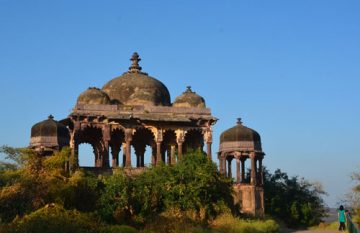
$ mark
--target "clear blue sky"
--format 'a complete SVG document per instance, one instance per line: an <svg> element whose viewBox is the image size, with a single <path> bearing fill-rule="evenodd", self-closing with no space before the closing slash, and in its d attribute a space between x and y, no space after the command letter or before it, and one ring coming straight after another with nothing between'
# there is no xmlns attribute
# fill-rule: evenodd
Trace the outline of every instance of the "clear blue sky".
<svg viewBox="0 0 360 233"><path fill-rule="evenodd" d="M321 181L329 195L326 200L329 205L333 205L351 188L350 173L360 168L360 90L360 1L307 0L235 1L76 1L69 0L59 1L28 1L0 0L0 84L1 90L0 143L18 147L28 146L32 124L44 119L51 113L58 119L65 118L75 104L77 96L90 86L102 87L107 81L127 70L131 54L136 50L143 59L141 63L144 71L162 81L169 89L173 101L188 85L205 98L214 115L220 119L214 128L214 142L213 151L217 152L220 133L235 124L236 118L241 116L245 125L257 130L261 134L266 157L264 164L272 171L279 168L291 175L299 175L311 181Z"/></svg>

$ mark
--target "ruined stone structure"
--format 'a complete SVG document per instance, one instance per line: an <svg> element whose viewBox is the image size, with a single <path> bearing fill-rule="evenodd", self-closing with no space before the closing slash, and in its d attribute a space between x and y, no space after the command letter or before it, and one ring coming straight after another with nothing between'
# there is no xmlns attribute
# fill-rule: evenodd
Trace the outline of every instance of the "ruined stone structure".
<svg viewBox="0 0 360 233"><path fill-rule="evenodd" d="M143 72L139 64L140 58L136 52L130 59L132 63L127 72L109 81L100 89L92 86L78 96L75 107L68 117L58 122L51 116L46 120L36 124L32 128L31 133L30 148L34 149L43 155L49 155L65 146L70 146L72 159L75 163L73 169L78 168L78 149L80 144L87 143L92 146L94 154L94 172L109 170L121 166L130 174L142 171L147 166L144 162L146 148L151 148L150 160L153 167L162 162L168 164L174 164L190 149L199 149L206 152L207 157L211 160L212 152L212 127L218 120L212 116L210 109L206 107L205 100L188 87L185 91L172 102L167 88L163 83ZM234 185L236 201L240 204L242 212L257 215L264 215L262 160L264 155L261 148L261 143L259 134L253 130L243 126L240 119L237 125L221 134L218 156L220 163L220 173L232 178L231 162L235 159L236 163L236 181ZM248 181L245 176L245 163L248 158L251 162L251 175ZM136 155L136 166L132 168L132 152Z"/></svg>
<svg viewBox="0 0 360 233"><path fill-rule="evenodd" d="M131 59L132 63L128 71L105 84L102 89L91 87L79 95L77 102L71 114L60 122L68 127L70 138L68 142L76 161L78 154L78 148L80 144L87 143L92 146L94 153L94 161L95 167L104 168L123 166L125 168L131 168L131 154L136 153L136 168L143 168L146 145L152 147L151 158L152 166L162 162L169 164L176 163L188 149L203 149L205 143L207 156L211 159L212 132L212 125L216 123L217 119L211 115L210 109L206 108L205 101L201 96L192 91L189 86L172 104L169 91L163 83L143 72L139 64L140 59L137 53L134 53ZM32 136L31 141L37 140ZM36 146L33 142L31 145Z"/></svg>
<svg viewBox="0 0 360 233"><path fill-rule="evenodd" d="M223 132L220 137L220 145L218 155L220 170L220 172L228 177L232 177L232 161L235 160L236 164L236 177L234 185L235 197L235 202L239 204L243 213L259 216L264 215L264 201L263 178L263 174L262 161L265 155L262 150L260 135L256 131L244 126L239 118L237 122L237 125ZM251 164L250 173L250 177L246 177L245 164L249 158Z"/></svg>

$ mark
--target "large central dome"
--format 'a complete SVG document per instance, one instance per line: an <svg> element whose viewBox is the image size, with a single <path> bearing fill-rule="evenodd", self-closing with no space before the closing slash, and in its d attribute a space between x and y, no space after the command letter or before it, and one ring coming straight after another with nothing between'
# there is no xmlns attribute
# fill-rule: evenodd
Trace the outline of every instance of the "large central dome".
<svg viewBox="0 0 360 233"><path fill-rule="evenodd" d="M142 59L140 59L138 54L134 53L131 59L132 63L133 64L129 67L129 71L120 76L115 78L111 80L103 86L102 90L107 93L113 103L116 103L126 105L145 105L156 106L171 106L170 96L169 92L167 88L163 83L152 77L148 76L148 73L141 72L141 68L138 63Z"/></svg>

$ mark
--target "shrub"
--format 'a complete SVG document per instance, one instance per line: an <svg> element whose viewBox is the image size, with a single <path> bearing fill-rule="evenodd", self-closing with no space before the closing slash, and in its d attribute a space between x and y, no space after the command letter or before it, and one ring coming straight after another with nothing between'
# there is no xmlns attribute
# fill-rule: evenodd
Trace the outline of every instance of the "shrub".
<svg viewBox="0 0 360 233"><path fill-rule="evenodd" d="M214 221L211 225L212 228L214 233L277 233L279 230L279 225L273 220L267 220L263 221L259 220L245 220L237 218L229 214L225 214L214 220Z"/></svg>
<svg viewBox="0 0 360 233"><path fill-rule="evenodd" d="M10 226L8 230L9 233L54 233L54 232L61 233L94 233L98 232L99 225L99 221L93 217L87 215L75 210L67 210L60 206L54 204L50 204L30 214L24 216L24 217L15 219L13 223Z"/></svg>

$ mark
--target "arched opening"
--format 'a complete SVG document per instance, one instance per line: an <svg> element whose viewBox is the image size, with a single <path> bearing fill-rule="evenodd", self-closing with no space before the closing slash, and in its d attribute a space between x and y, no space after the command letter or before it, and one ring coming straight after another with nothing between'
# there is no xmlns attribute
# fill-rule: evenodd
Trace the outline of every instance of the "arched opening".
<svg viewBox="0 0 360 233"><path fill-rule="evenodd" d="M110 155L111 166L114 167L124 166L123 165L123 150L122 152L123 147L122 146L124 142L125 144L125 134L123 130L121 129L113 129L111 133L111 139L109 143L111 152Z"/></svg>
<svg viewBox="0 0 360 233"><path fill-rule="evenodd" d="M75 136L76 145L78 146L78 156L79 166L89 165L89 167L105 167L108 162L108 158L105 155L104 151L104 147L102 144L102 133L101 129L94 127L87 127L77 132ZM90 157L92 153L93 157L91 159ZM92 160L92 163L88 162Z"/></svg>
<svg viewBox="0 0 360 233"><path fill-rule="evenodd" d="M162 151L163 160L165 164L174 164L176 161L176 149L177 145L176 140L176 135L174 130L166 130L163 136L162 149L161 147Z"/></svg>
<svg viewBox="0 0 360 233"><path fill-rule="evenodd" d="M152 150L153 150L151 146L147 145L145 146L144 161L144 166L148 167L152 166L152 161L153 163L152 156L152 152L153 154Z"/></svg>
<svg viewBox="0 0 360 233"><path fill-rule="evenodd" d="M78 148L78 158L79 166L82 167L94 167L95 156L93 147L91 144L87 143L81 143Z"/></svg>
<svg viewBox="0 0 360 233"><path fill-rule="evenodd" d="M155 138L153 134L149 129L143 128L138 128L134 134L132 140L131 145L132 143L132 166L135 167L144 167L145 165L145 160L148 161L153 161L152 158L153 150L148 148L156 148ZM144 158L146 154L147 158Z"/></svg>
<svg viewBox="0 0 360 233"><path fill-rule="evenodd" d="M190 150L200 150L202 153L203 151L204 141L202 132L201 131L201 130L196 129L192 129L187 132L185 136L185 141L183 145L183 152L186 153Z"/></svg>

